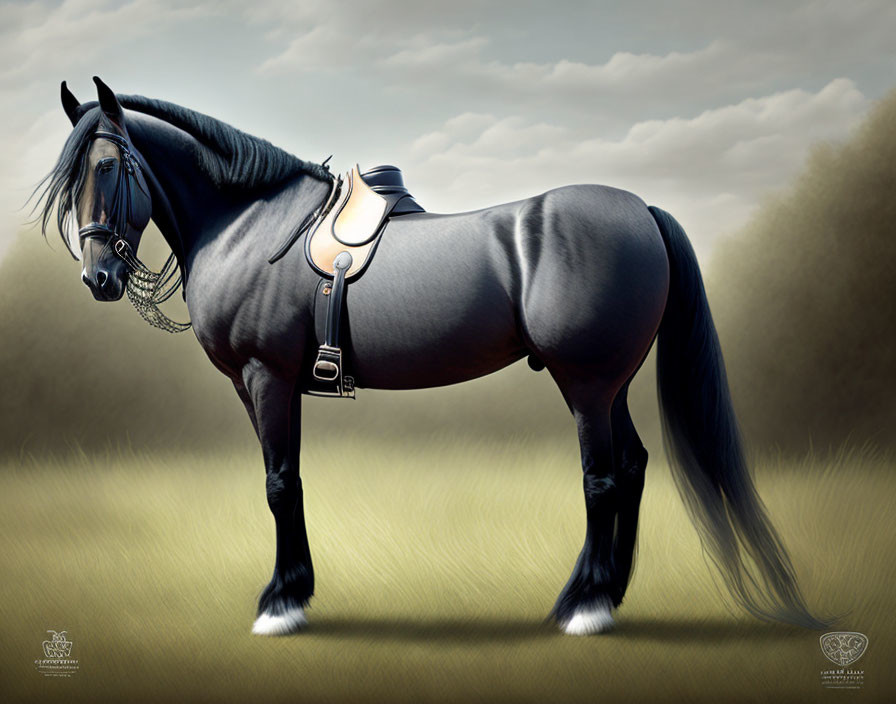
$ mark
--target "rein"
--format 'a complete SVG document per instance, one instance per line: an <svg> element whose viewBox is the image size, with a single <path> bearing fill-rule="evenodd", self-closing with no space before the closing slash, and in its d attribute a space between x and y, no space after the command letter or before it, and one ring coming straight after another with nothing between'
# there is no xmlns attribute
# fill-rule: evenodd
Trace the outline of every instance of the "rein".
<svg viewBox="0 0 896 704"><path fill-rule="evenodd" d="M154 272L139 259L121 233L127 232L132 205L131 190L131 180L141 166L130 150L126 139L115 133L99 130L90 135L90 139L104 139L113 143L118 147L120 158L119 170L114 199L109 215L111 225L93 222L81 228L78 234L83 249L84 240L90 237L105 237L107 246L127 265L130 273L126 288L128 299L143 319L152 326L170 333L183 332L191 328L191 322L176 322L160 311L159 305L169 299L183 283L182 273L178 269L175 255L173 251L159 272Z"/></svg>

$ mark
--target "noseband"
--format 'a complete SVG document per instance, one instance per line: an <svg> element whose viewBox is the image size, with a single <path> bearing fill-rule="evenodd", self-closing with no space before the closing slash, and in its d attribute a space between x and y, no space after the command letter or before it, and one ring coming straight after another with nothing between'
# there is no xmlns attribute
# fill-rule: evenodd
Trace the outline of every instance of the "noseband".
<svg viewBox="0 0 896 704"><path fill-rule="evenodd" d="M159 272L154 272L140 260L124 237L129 225L135 225L130 220L132 208L131 182L142 168L139 162L131 152L127 140L116 133L99 130L90 135L91 140L104 139L115 144L119 151L119 168L113 203L107 215L107 223L92 222L79 229L78 234L82 252L85 240L92 237L105 238L106 244L127 266L130 272L126 289L129 300L138 312L150 325L172 333L185 331L191 327L191 322L181 323L169 318L158 308L159 304L169 299L182 284L182 276L178 270L175 254L171 254ZM137 187L147 195L137 180Z"/></svg>

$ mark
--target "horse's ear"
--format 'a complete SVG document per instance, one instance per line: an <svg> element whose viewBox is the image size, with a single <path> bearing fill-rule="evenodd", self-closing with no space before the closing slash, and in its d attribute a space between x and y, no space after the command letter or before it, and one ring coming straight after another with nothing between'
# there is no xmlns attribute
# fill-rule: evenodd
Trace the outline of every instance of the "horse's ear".
<svg viewBox="0 0 896 704"><path fill-rule="evenodd" d="M82 113L80 109L80 103L67 87L66 81L62 81L61 86L61 101L64 109L73 126L75 126L80 118Z"/></svg>
<svg viewBox="0 0 896 704"><path fill-rule="evenodd" d="M98 98L100 106L104 114L120 128L124 129L124 117L122 109L113 91L98 77L94 75L93 80L97 87Z"/></svg>

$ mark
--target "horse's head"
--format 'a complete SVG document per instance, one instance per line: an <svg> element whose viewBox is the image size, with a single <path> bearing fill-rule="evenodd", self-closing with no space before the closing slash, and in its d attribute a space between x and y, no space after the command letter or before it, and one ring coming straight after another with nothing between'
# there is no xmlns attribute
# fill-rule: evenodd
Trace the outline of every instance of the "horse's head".
<svg viewBox="0 0 896 704"><path fill-rule="evenodd" d="M80 103L62 82L62 104L75 129L67 147L72 153L66 185L69 191L60 198L60 226L68 231L67 245L74 256L82 260L82 279L98 301L114 301L122 298L142 233L152 215L152 202L141 158L130 141L123 111L114 93L98 78L94 76L99 98L98 110ZM88 124L81 126L81 120L87 120Z"/></svg>

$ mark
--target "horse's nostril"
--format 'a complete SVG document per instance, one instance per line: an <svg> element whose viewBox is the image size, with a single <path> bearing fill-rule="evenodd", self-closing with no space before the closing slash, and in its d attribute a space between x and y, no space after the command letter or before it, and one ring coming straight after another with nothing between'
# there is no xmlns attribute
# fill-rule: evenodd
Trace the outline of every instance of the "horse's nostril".
<svg viewBox="0 0 896 704"><path fill-rule="evenodd" d="M106 283L108 279L108 273L102 270L98 270L96 274L96 280L98 287L103 288Z"/></svg>
<svg viewBox="0 0 896 704"><path fill-rule="evenodd" d="M91 286L91 283L87 273L86 272L82 272L82 282L89 287Z"/></svg>

